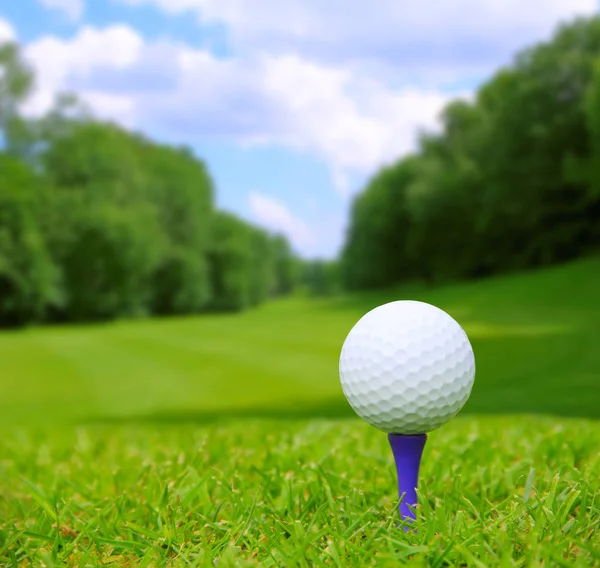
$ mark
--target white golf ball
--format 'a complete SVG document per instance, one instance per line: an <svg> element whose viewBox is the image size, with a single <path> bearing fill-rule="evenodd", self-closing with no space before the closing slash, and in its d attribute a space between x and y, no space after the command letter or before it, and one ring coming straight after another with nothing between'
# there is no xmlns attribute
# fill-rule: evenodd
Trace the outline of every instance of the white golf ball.
<svg viewBox="0 0 600 568"><path fill-rule="evenodd" d="M377 307L362 317L352 329L344 342L340 359L340 376L343 392L355 412L368 423L385 432L408 435L425 433L440 427L460 411L470 396L475 376L475 360L472 347L466 334L459 324L443 310L426 303L415 301L397 301Z"/></svg>

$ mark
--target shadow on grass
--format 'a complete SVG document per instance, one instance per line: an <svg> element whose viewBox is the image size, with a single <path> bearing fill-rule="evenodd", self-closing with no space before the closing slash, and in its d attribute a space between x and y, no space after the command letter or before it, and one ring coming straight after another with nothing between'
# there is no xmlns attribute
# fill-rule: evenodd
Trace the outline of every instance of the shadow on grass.
<svg viewBox="0 0 600 568"><path fill-rule="evenodd" d="M338 397L321 401L280 404L282 405L230 408L204 411L184 410L170 410L153 412L144 414L117 416L99 416L87 418L86 422L92 424L125 423L183 424L188 423L203 425L242 419L264 419L285 421L290 420L316 419L331 420L349 419L356 418L356 415L345 399Z"/></svg>
<svg viewBox="0 0 600 568"><path fill-rule="evenodd" d="M520 325L480 324L471 326L471 339L477 360L477 373L472 394L461 414L496 415L516 414L553 415L558 417L600 419L600 352L597 348L598 326L589 322L591 316L572 313L570 326L552 325L542 321ZM84 422L103 423L208 424L246 419L291 420L335 420L356 418L355 413L342 395L326 398L318 398L318 392L307 391L305 400L298 401L270 401L251 406L218 408L220 400L212 400L213 408L178 408L162 409L142 414L134 410L129 414L91 416ZM312 393L316 400L308 400Z"/></svg>
<svg viewBox="0 0 600 568"><path fill-rule="evenodd" d="M176 409L144 413L146 414L92 416L78 422L101 425L106 424L136 424L181 425L185 424L204 425L220 424L242 420L268 420L277 421L314 420L342 420L357 419L357 416L345 399L336 397L328 400L293 404L276 404L252 407L226 408L211 410L180 410ZM554 416L559 418L600 419L600 408L596 403L597 396L592 396L589 404L566 400L558 394L550 400L538 400L529 396L524 396L516 389L509 387L498 387L491 390L496 402L491 405L489 396L482 396L476 390L459 414L463 416L476 415L500 416L504 415L525 414L543 416Z"/></svg>

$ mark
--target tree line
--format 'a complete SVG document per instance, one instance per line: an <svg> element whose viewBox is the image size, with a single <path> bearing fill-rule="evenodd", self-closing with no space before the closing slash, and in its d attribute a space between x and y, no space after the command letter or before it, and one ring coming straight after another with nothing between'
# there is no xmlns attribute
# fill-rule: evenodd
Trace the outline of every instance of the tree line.
<svg viewBox="0 0 600 568"><path fill-rule="evenodd" d="M73 96L60 95L51 111L38 120L26 120L18 110L34 86L34 77L16 44L5 44L0 47L0 307L0 326L13 326L36 322L66 322L104 320L124 316L186 314L212 310L240 310L262 303L266 298L291 293L302 275L301 264L285 237L271 234L231 214L215 209L214 186L205 164L188 149L163 145L110 123L98 121Z"/></svg>
<svg viewBox="0 0 600 568"><path fill-rule="evenodd" d="M422 133L416 151L379 171L353 202L345 244L337 262L300 260L282 235L274 235L215 207L215 188L205 164L187 148L160 144L142 135L96 119L75 97L59 95L53 108L39 120L25 119L18 110L33 88L35 79L16 44L0 45L0 327L39 322L93 321L124 316L184 314L215 310L240 310L257 305L268 298L304 289L314 294L392 286L410 280L434 282L473 278L556 263L600 250L600 17L578 19L559 27L550 40L525 49L479 88L471 101L455 101L444 107L440 133Z"/></svg>
<svg viewBox="0 0 600 568"><path fill-rule="evenodd" d="M558 28L550 40L520 51L508 67L502 68L478 89L472 102L454 101L443 109L441 133L422 133L417 151L378 172L353 202L350 225L339 263L340 279L347 290L386 287L410 280L433 282L474 278L561 262L600 250L600 18L580 18Z"/></svg>

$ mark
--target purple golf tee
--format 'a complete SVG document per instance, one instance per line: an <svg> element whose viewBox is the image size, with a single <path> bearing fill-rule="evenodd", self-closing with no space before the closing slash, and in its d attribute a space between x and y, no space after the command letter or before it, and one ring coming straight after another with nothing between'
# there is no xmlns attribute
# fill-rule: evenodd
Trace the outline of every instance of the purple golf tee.
<svg viewBox="0 0 600 568"><path fill-rule="evenodd" d="M427 438L427 434L411 435L388 434L388 439L391 446L394 457L397 472L399 497L401 501L399 509L403 520L413 521L416 517L414 509L417 504L417 496L416 491L418 484L419 469L424 448ZM409 529L405 525L405 531Z"/></svg>

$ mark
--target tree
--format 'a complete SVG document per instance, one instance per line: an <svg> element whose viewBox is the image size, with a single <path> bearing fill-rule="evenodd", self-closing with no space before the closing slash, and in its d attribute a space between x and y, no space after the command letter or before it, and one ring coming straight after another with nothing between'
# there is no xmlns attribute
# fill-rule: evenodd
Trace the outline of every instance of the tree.
<svg viewBox="0 0 600 568"><path fill-rule="evenodd" d="M600 54L600 18L579 19L558 28L552 39L519 52L512 65L500 70L479 89L473 103L454 101L443 110L441 133L422 136L416 154L378 172L353 204L350 227L342 257L342 272L345 285L350 288L383 287L414 277L432 281L474 277L563 261L599 247L600 206L597 193L600 181L595 157L600 120L600 105L594 69Z"/></svg>
<svg viewBox="0 0 600 568"><path fill-rule="evenodd" d="M407 244L411 228L409 212L407 208L406 191L413 179L413 161L408 158L394 165L383 169L369 183L365 191L356 198L352 206L350 227L341 259L341 277L347 289L360 289L386 286L410 275L413 268L407 253Z"/></svg>
<svg viewBox="0 0 600 568"><path fill-rule="evenodd" d="M252 253L249 243L249 226L233 215L225 212L218 212L215 216L213 227L212 244L208 254L212 287L212 307L217 310L242 310L252 305L252 285L250 276L252 269Z"/></svg>
<svg viewBox="0 0 600 568"><path fill-rule="evenodd" d="M46 198L46 221L42 223L47 241L56 264L61 267L65 304L55 315L61 319L83 321L149 313L151 300L150 281L166 247L155 204L148 198L142 166L135 152L135 138L113 125L90 122L76 122L50 139L42 155L43 169L51 188Z"/></svg>
<svg viewBox="0 0 600 568"><path fill-rule="evenodd" d="M457 101L447 106L442 114L443 134L423 136L420 142L421 151L419 157L413 159L413 179L407 191L408 212L411 230L407 242L407 252L417 277L429 281L475 276L483 273L482 259L485 254L480 245L481 240L479 219L482 213L482 197L485 185L481 163L487 140L486 118L478 108L462 101Z"/></svg>
<svg viewBox="0 0 600 568"><path fill-rule="evenodd" d="M339 264L337 261L325 260L316 259L303 262L302 267L301 281L309 295L314 297L329 296L338 293L341 288Z"/></svg>
<svg viewBox="0 0 600 568"><path fill-rule="evenodd" d="M151 246L157 230L152 214L144 215L144 211L138 211L136 217L114 204L102 203L90 208L83 207L71 212L71 241L61 257L61 263L68 302L66 312L69 321L84 321L148 314L150 292L148 284L161 253Z"/></svg>
<svg viewBox="0 0 600 568"><path fill-rule="evenodd" d="M276 269L274 253L271 236L266 231L256 227L248 225L247 230L249 234L248 242L250 261L248 275L250 282L250 306L256 306L262 303L271 296L276 285Z"/></svg>
<svg viewBox="0 0 600 568"><path fill-rule="evenodd" d="M139 141L140 162L144 167L148 198L156 205L162 231L166 239L166 248L152 281L152 308L155 313L164 314L197 312L209 304L211 297L210 280L207 256L213 229L214 190L212 181L204 164L193 156L190 151Z"/></svg>
<svg viewBox="0 0 600 568"><path fill-rule="evenodd" d="M278 235L272 238L272 244L274 264L274 284L272 292L276 296L286 295L293 292L298 284L300 276L300 262L294 253L287 239L283 235Z"/></svg>
<svg viewBox="0 0 600 568"><path fill-rule="evenodd" d="M480 90L478 101L490 120L490 139L484 165L486 174L484 223L486 227L485 240L494 245L494 259L489 261L491 271L499 271L558 262L581 254L588 246L585 237L587 220L584 214L588 184L566 179L563 167L569 156L585 157L590 151L583 100L592 80L594 62L600 55L600 19L594 18L580 19L559 28L551 40L522 51L517 57L513 66L500 72Z"/></svg>
<svg viewBox="0 0 600 568"><path fill-rule="evenodd" d="M48 252L42 235L36 223L36 200L40 182L27 166L16 159L5 154L0 154L0 326L20 325L31 322L42 321L49 306L59 301L59 291L57 283L58 274Z"/></svg>
<svg viewBox="0 0 600 568"><path fill-rule="evenodd" d="M0 185L0 288L6 292L0 311L0 322L47 318L54 320L84 321L142 314L188 314L209 308L242 309L259 304L271 295L287 293L293 289L295 260L287 242L224 212L215 216L213 183L205 164L188 149L157 143L117 125L96 120L87 107L72 94L58 94L51 110L38 120L26 120L19 116L19 107L30 92L34 78L15 44L0 47L0 141L16 162L3 155Z"/></svg>
<svg viewBox="0 0 600 568"><path fill-rule="evenodd" d="M215 216L213 227L212 243L208 255L213 295L212 308L218 310L242 310L259 304L268 298L274 291L277 281L277 267L272 238L267 232L248 223L229 213L219 211Z"/></svg>
<svg viewBox="0 0 600 568"><path fill-rule="evenodd" d="M600 58L595 63L593 76L584 100L584 105L590 148L588 156L582 157L570 153L565 161L565 181L578 186L584 184L587 190L581 197L581 202L579 206L579 222L584 221L581 225L582 232L580 236L582 243L588 243L591 250L597 249L600 244L600 197Z"/></svg>
<svg viewBox="0 0 600 568"><path fill-rule="evenodd" d="M13 43L0 44L0 140L9 152L18 154L27 125L19 115L19 107L30 93L33 87L34 79L33 73L24 60L17 44Z"/></svg>

